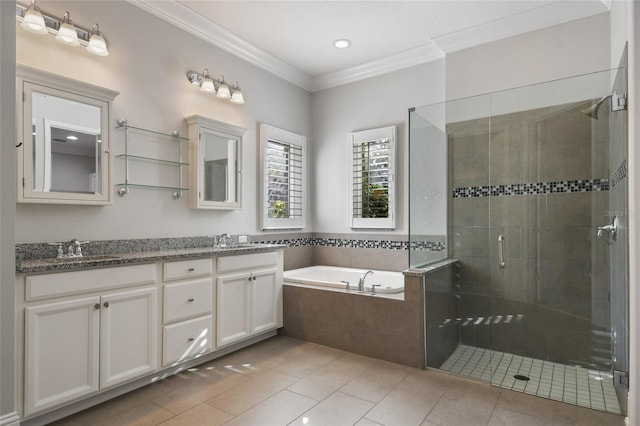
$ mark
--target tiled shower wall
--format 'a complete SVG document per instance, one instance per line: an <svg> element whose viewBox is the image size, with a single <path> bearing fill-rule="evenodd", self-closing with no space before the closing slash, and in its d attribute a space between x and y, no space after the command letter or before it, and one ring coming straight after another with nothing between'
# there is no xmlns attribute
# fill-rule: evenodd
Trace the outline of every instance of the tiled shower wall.
<svg viewBox="0 0 640 426"><path fill-rule="evenodd" d="M474 320L458 324L461 343L565 363L606 366L610 317L608 297L609 285L609 259L606 239L596 239L596 228L609 222L605 215L609 197L608 124L606 119L594 120L578 111L590 105L587 101L582 104L563 105L456 123L448 125L450 172L450 256L459 259L454 282L458 318ZM505 236L506 268L498 267L498 235ZM493 315L490 335L488 318Z"/></svg>

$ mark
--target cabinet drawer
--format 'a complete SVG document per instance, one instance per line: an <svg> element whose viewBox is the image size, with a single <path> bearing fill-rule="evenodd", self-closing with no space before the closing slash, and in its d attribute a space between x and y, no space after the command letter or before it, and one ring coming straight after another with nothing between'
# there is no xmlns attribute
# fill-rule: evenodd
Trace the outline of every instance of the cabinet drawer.
<svg viewBox="0 0 640 426"><path fill-rule="evenodd" d="M136 285L151 284L156 282L156 264L143 264L141 265L94 269L29 276L26 277L26 284L25 297L27 301L94 291Z"/></svg>
<svg viewBox="0 0 640 426"><path fill-rule="evenodd" d="M278 252L265 252L263 253L257 253L244 255L226 256L222 256L217 258L218 273L222 273L246 269L261 268L261 267L277 265L278 261Z"/></svg>
<svg viewBox="0 0 640 426"><path fill-rule="evenodd" d="M168 281L193 277L212 275L212 258L205 258L203 259L195 259L164 263L164 281Z"/></svg>
<svg viewBox="0 0 640 426"><path fill-rule="evenodd" d="M209 315L205 317L194 319L163 327L163 366L166 366L189 359L212 350L212 316Z"/></svg>
<svg viewBox="0 0 640 426"><path fill-rule="evenodd" d="M212 312L212 282L210 277L203 279L181 283L165 284L164 289L164 322L168 323L187 318L208 314Z"/></svg>

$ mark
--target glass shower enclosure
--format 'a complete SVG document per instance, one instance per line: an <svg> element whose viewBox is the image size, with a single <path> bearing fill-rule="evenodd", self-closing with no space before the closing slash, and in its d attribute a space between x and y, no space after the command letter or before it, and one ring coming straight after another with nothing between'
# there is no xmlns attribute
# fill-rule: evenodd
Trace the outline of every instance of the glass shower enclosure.
<svg viewBox="0 0 640 426"><path fill-rule="evenodd" d="M625 105L626 77L622 68L410 109L410 118L410 267L418 269L440 264L447 273L425 275L426 366L479 379L498 386L607 412L625 414L628 362L627 123Z"/></svg>

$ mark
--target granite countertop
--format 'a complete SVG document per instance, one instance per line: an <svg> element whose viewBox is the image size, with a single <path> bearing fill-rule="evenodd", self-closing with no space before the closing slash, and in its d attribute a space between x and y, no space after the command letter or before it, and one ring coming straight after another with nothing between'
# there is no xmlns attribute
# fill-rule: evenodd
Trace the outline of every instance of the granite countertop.
<svg viewBox="0 0 640 426"><path fill-rule="evenodd" d="M207 247L169 248L161 249L87 255L80 258L55 259L55 257L39 258L16 259L16 273L37 273L86 269L90 268L128 265L161 261L166 261L217 256L244 254L271 251L287 247L280 244L247 243L249 244L234 245L225 247L211 246Z"/></svg>

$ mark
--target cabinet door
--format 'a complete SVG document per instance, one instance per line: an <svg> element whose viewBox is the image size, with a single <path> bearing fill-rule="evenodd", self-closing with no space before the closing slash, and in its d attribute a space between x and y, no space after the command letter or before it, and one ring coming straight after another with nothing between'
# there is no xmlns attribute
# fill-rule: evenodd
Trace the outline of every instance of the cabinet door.
<svg viewBox="0 0 640 426"><path fill-rule="evenodd" d="M251 332L250 313L250 281L251 275L248 273L221 275L217 280L217 324L216 328L217 332L216 339L217 347L219 347L240 341L250 336Z"/></svg>
<svg viewBox="0 0 640 426"><path fill-rule="evenodd" d="M107 388L153 371L157 368L157 336L158 332L157 303L157 290L153 288L119 292L101 297L101 346L100 375L101 389Z"/></svg>
<svg viewBox="0 0 640 426"><path fill-rule="evenodd" d="M25 414L30 415L38 411L64 403L97 391L99 386L98 378L99 344L100 297L89 297L66 302L52 303L25 308Z"/></svg>
<svg viewBox="0 0 640 426"><path fill-rule="evenodd" d="M251 284L251 334L259 333L267 330L276 328L278 324L277 305L278 290L276 269L254 272Z"/></svg>

